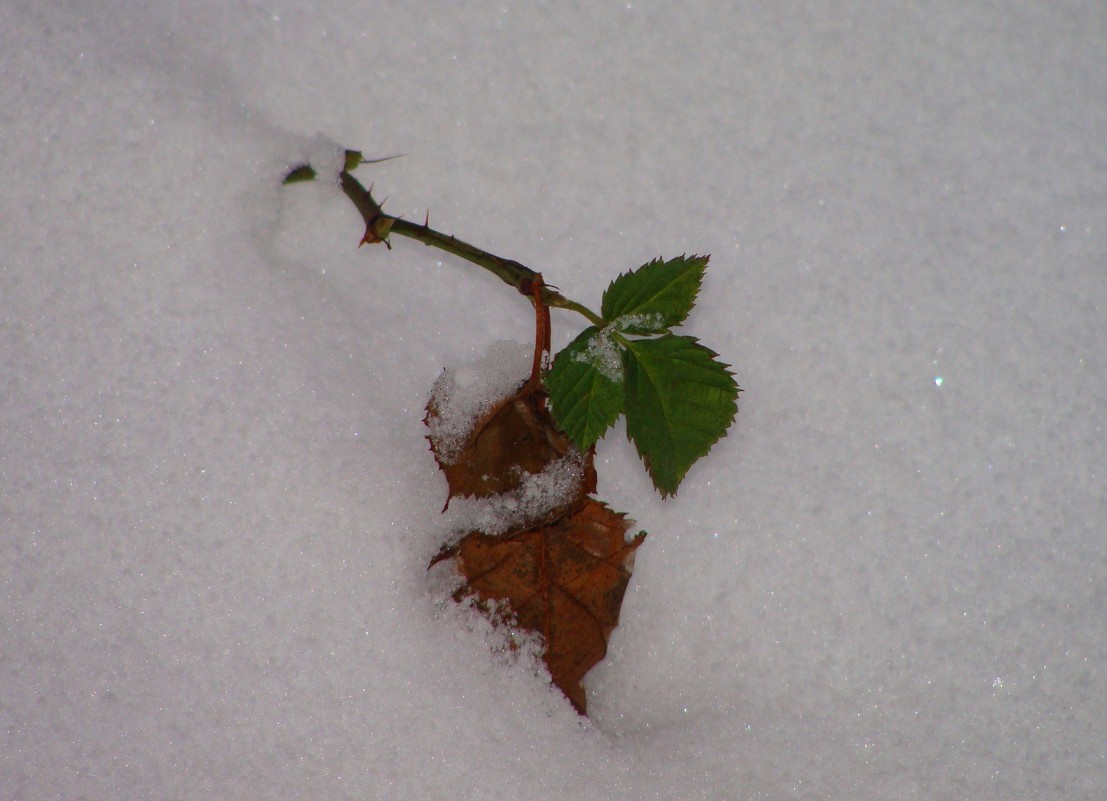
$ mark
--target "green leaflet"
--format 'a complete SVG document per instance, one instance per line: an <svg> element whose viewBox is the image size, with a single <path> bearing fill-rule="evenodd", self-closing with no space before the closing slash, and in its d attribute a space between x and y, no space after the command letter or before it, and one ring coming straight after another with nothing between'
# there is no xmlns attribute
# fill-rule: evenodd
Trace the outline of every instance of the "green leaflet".
<svg viewBox="0 0 1107 801"><path fill-rule="evenodd" d="M544 383L549 395L553 415L558 425L580 449L587 450L601 437L623 411L622 358L616 344L605 330L592 326L583 331L578 337L557 355Z"/></svg>
<svg viewBox="0 0 1107 801"><path fill-rule="evenodd" d="M738 388L725 364L717 361L715 353L690 337L667 334L658 338L629 341L624 352L625 409L627 417L627 435L634 443L658 491L664 496L675 494L688 469L722 437L735 417Z"/></svg>
<svg viewBox="0 0 1107 801"><path fill-rule="evenodd" d="M314 169L309 165L301 165L290 171L286 176L282 183L285 184L292 184L302 182L309 182L315 180L317 175Z"/></svg>
<svg viewBox="0 0 1107 801"><path fill-rule="evenodd" d="M723 436L735 417L739 390L727 366L718 360L716 354L691 337L675 335L668 330L684 321L695 303L708 258L683 256L669 261L656 260L616 278L604 293L601 307L603 326L590 326L557 356L545 380L555 422L583 450L591 447L624 412L628 436L634 443L656 488L663 497L675 494L689 468Z"/></svg>
<svg viewBox="0 0 1107 801"><path fill-rule="evenodd" d="M703 256L682 256L668 261L655 260L620 276L609 285L603 296L601 308L602 317L609 324L617 324L619 330L632 334L656 334L681 323L686 319L695 302L709 257Z"/></svg>

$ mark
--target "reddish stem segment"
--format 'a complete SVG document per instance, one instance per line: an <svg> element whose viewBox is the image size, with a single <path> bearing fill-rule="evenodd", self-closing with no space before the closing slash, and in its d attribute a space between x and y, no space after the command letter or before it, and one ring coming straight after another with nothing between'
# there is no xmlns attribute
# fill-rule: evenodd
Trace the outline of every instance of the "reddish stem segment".
<svg viewBox="0 0 1107 801"><path fill-rule="evenodd" d="M551 347L551 327L549 307L544 300L545 285L540 273L535 273L527 285L520 287L521 293L530 295L535 308L536 316L536 324L535 345L531 376L528 381L528 387L537 392L539 408L545 408L545 394L537 391L541 389L541 379L544 366Z"/></svg>

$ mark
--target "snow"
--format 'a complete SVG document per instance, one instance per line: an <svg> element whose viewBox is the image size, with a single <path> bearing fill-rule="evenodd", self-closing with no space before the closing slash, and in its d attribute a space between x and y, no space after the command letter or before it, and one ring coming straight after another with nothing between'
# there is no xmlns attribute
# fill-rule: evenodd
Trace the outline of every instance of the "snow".
<svg viewBox="0 0 1107 801"><path fill-rule="evenodd" d="M930 2L890 6L619 2L567 5L321 3L6 3L0 13L0 776L0 798L693 799L1099 799L1107 797L1107 486L1107 269L1107 71L1107 12L1097 2ZM482 271L410 242L358 249L361 219L329 182L280 187L285 169L337 144L395 160L360 168L391 212L431 224L536 269L567 296L594 307L611 278L660 255L712 253L704 289L686 328L731 364L743 391L733 433L692 469L676 499L660 501L618 425L598 446L599 497L648 530L607 659L588 676L590 719L580 719L527 659L504 659L477 616L452 604L424 568L449 533L444 482L424 441L423 406L443 367L470 362L497 340L529 341L534 314L524 298ZM581 330L573 315L554 311L555 349Z"/></svg>
<svg viewBox="0 0 1107 801"><path fill-rule="evenodd" d="M573 360L592 364L602 376L614 383L621 383L623 379L623 368L621 352L613 340L613 336L619 329L613 325L608 328L602 330L592 336L585 348L577 352L572 353Z"/></svg>
<svg viewBox="0 0 1107 801"><path fill-rule="evenodd" d="M346 161L345 152L347 148L320 132L310 142L304 163L310 164L316 173L316 180L322 183L329 183L338 187L340 180L340 175L345 167Z"/></svg>

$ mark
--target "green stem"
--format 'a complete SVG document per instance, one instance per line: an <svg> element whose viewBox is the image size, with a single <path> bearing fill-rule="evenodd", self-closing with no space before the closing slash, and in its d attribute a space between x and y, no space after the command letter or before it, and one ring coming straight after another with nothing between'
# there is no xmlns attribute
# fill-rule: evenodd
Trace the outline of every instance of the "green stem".
<svg viewBox="0 0 1107 801"><path fill-rule="evenodd" d="M516 261L499 257L456 238L432 229L427 224L419 225L406 220L383 215L389 218L390 233L410 238L446 252L482 267L522 292L539 273Z"/></svg>
<svg viewBox="0 0 1107 801"><path fill-rule="evenodd" d="M528 297L537 272L514 260L502 258L456 238L432 229L426 224L419 225L384 213L369 191L345 169L340 175L340 186L362 216L367 228L362 243L383 243L390 247L388 240L391 233L404 236L442 250L486 269ZM542 286L542 300L548 306L577 312L596 325L603 325L603 319L585 306L567 298L548 286ZM298 167L289 173L289 178L295 176L299 180L312 180L305 177L305 167Z"/></svg>

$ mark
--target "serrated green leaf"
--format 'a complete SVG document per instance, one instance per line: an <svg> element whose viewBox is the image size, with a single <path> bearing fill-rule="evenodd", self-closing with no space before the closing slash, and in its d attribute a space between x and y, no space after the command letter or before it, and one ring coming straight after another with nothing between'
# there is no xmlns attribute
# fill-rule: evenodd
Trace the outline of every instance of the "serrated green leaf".
<svg viewBox="0 0 1107 801"><path fill-rule="evenodd" d="M691 465L706 453L726 432L736 414L738 388L726 365L716 359L718 355L691 337L668 334L658 338L630 341L624 353L625 408L628 436L635 445L656 487L663 497L674 494Z"/></svg>
<svg viewBox="0 0 1107 801"><path fill-rule="evenodd" d="M622 362L617 346L606 331L593 326L586 329L571 343L556 356L544 383L548 393L555 422L578 447L585 450L592 446L616 420L623 410L624 395L622 389Z"/></svg>
<svg viewBox="0 0 1107 801"><path fill-rule="evenodd" d="M686 319L695 302L709 257L705 256L683 256L667 261L657 259L618 277L609 286L603 295L601 313L605 321L616 324L617 329L633 334L649 334L660 333Z"/></svg>

